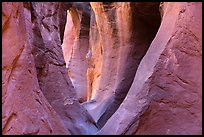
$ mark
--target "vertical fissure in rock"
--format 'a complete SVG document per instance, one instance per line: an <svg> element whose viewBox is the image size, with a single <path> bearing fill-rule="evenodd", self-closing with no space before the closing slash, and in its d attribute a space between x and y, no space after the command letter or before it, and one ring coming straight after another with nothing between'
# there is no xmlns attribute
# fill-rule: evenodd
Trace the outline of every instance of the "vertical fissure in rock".
<svg viewBox="0 0 204 137"><path fill-rule="evenodd" d="M127 29L121 24L117 24L117 15L116 11L114 7L114 3L104 3L103 8L108 20L107 20L112 30L113 43L112 48L115 49L126 44L129 44L129 48L126 54L129 54L124 56L123 50L127 50L122 48L118 50L119 58L124 58L121 63L118 59L117 73L116 77L117 79L114 91L115 92L114 96L102 114L97 121L97 127L102 128L107 121L114 113L118 108L123 101L127 94L130 88L134 78L138 65L148 49L152 41L156 34L160 24L161 20L159 10L159 3L144 3L129 3L130 16L130 20L126 20L129 21L129 25L130 37L128 38L120 34ZM70 5L66 10L58 10L60 11L64 11L68 10L67 20L63 19L59 21L60 27L59 25L60 39L64 41L62 45L63 57L68 68L67 75L69 76L77 96L79 102L82 103L90 100L92 95L91 94L94 89L93 84L94 79L90 77L93 72L95 64L92 61L92 57L87 58L88 54L92 54L93 45L89 45L90 37L90 31L91 13L89 4L83 5L79 3ZM33 29L35 30L37 35L41 41L34 41L38 43L32 43L37 46L34 50L40 51L34 53L34 57L35 56L38 73L41 78L38 79L41 86L42 90L45 90L44 82L45 78L44 77L48 75L50 65L46 54L46 46L43 44L48 44L47 41L43 41L43 37L40 32L39 27L40 22L36 22ZM59 59L59 55L53 50L48 47L56 56ZM121 19L125 19L127 18L122 14ZM35 13L33 13L33 21L35 21ZM118 41L118 37L122 37L122 41ZM63 15L59 15L58 13L58 17L66 17ZM51 61L54 66L56 61ZM106 46L100 46L107 50ZM124 65L121 70L120 65ZM72 22L72 26L68 23ZM128 40L128 43L123 42ZM108 56L107 51L104 51ZM97 13L91 12L95 15ZM65 28L68 26L70 28ZM89 76L87 74L90 72ZM102 78L105 76L103 74Z"/></svg>
<svg viewBox="0 0 204 137"><path fill-rule="evenodd" d="M138 67L140 62L147 51L157 32L161 21L159 9L159 3L142 3L136 2L138 3L131 3L132 18L131 19L133 34L131 35L130 42L132 45L130 53L129 52L130 56L126 59L128 60L125 67L125 72L124 70L123 75L125 78L121 80L116 89L115 96L114 100L113 101L109 106L105 112L99 119L97 123L98 128L102 128L106 122L114 113L118 108L123 101L127 94L133 82L136 73L137 67Z"/></svg>
<svg viewBox="0 0 204 137"><path fill-rule="evenodd" d="M72 6L68 9L67 13L68 13L63 43L62 46L67 69L73 85L77 95L77 97L80 103L85 102L87 99L87 79L86 74L88 66L88 62L87 61L86 56L89 50L89 41L90 21L90 7L89 3L77 3L77 2L72 4Z"/></svg>
<svg viewBox="0 0 204 137"><path fill-rule="evenodd" d="M32 2L31 11L33 27L32 48L32 52L34 56L38 79L39 84L42 91L44 95L48 101L60 117L65 126L70 132L72 134L92 134L96 132L97 128L95 124L89 115L79 103L77 96L77 90L73 87L75 83L71 82L67 72L65 60L62 49L61 45L62 43L62 39L64 40L65 34L66 14L67 8L68 10L72 7L68 4L68 8L62 5L63 3L58 2L54 3L40 3ZM84 59L87 52L85 46L85 50L83 45L79 43L75 43L80 47L80 51L76 51L74 46L73 49L73 59L77 52L84 53ZM78 31L82 33L76 35L81 37L88 33L83 29ZM87 18L87 16L83 14L82 19L86 28L88 23L84 21L83 17ZM76 60L72 60L71 64L72 63ZM81 60L83 58L78 58ZM84 66L83 62L79 62L83 64ZM74 63L70 65L75 65ZM82 43L85 44L89 43Z"/></svg>

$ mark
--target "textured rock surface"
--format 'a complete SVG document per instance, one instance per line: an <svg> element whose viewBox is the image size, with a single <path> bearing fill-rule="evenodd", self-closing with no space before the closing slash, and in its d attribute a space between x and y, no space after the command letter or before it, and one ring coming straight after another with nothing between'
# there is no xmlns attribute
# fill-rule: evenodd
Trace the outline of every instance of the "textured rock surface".
<svg viewBox="0 0 204 137"><path fill-rule="evenodd" d="M98 134L202 134L201 119L202 119L201 104L202 98L201 100L202 93L201 89L202 81L201 77L202 49L201 42L202 44L202 34L201 30L202 18L202 7L201 3L181 3L164 3L162 10L163 12L162 22L159 30L149 49L139 65L134 81L125 99L117 111L108 121ZM113 122L115 126L112 126Z"/></svg>
<svg viewBox="0 0 204 137"><path fill-rule="evenodd" d="M56 2L52 3L49 2L45 3L32 2L33 30L33 38L32 40L33 50L32 50L35 58L36 68L38 71L38 78L40 86L45 96L49 102L61 118L65 125L69 130L73 134L91 134L97 131L97 129L94 124L89 115L84 108L80 105L70 79L67 74L66 66L63 56L61 45L62 43L60 39L60 28L62 25L61 17L64 17L66 20L66 11L63 11L61 3Z"/></svg>
<svg viewBox="0 0 204 137"><path fill-rule="evenodd" d="M9 134L120 134L133 134L137 135L150 134L160 135L177 134L202 134L202 85L202 30L202 2L196 2L116 2L40 2L4 2L2 8L2 75L2 134Z"/></svg>
<svg viewBox="0 0 204 137"><path fill-rule="evenodd" d="M90 44L92 56L87 73L87 77L90 82L88 83L90 87L88 92L89 96L89 102L84 103L84 105L91 114L97 123L99 127L103 126L107 120L117 109L125 97L131 85L135 75L136 70L140 61L146 52L158 29L160 22L160 16L158 7L160 3L146 3L146 7L141 4L139 5L131 2L112 2L105 3L101 2L91 3L93 10L91 20ZM144 17L154 21L144 20ZM143 7L143 9L139 8L139 6ZM134 15L134 12L139 13ZM153 9L157 8L157 10Z"/></svg>
<svg viewBox="0 0 204 137"><path fill-rule="evenodd" d="M36 73L35 66L29 43L27 40L25 27L23 3L2 2L2 7L2 69L2 133L5 134L70 134L69 132L62 123L59 117L47 101L41 91L38 84Z"/></svg>
<svg viewBox="0 0 204 137"><path fill-rule="evenodd" d="M65 29L64 40L62 45L64 57L67 65L68 73L70 77L75 90L78 98L80 102L83 102L87 100L87 76L86 78L87 66L86 55L88 51L89 45L89 40L90 12L89 7L90 9L90 7L88 3L76 3L72 5L72 6L68 11L67 17L67 21Z"/></svg>

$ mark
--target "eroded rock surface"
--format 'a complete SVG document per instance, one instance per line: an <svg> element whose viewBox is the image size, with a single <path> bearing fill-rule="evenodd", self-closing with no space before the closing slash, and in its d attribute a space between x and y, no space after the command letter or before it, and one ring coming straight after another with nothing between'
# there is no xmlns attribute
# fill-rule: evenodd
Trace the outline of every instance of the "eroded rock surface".
<svg viewBox="0 0 204 137"><path fill-rule="evenodd" d="M202 2L91 2L14 2L3 2L2 11L2 92L2 134L9 134L98 134L115 135L128 134L144 135L148 134L163 135L173 134L178 135L202 134L202 104L202 77Z"/></svg>
<svg viewBox="0 0 204 137"><path fill-rule="evenodd" d="M32 51L34 55L36 66L38 73L38 78L40 86L45 96L49 102L61 118L65 125L72 134L91 134L97 131L97 129L93 121L85 109L80 105L76 95L76 93L70 80L67 74L66 65L63 56L61 45L62 44L60 31L60 27L62 27L62 17L66 18L66 12L62 5L64 3L56 2L52 3L48 2L42 3L34 2L31 4L32 8L33 36L32 43L33 49ZM66 22L63 22L65 26Z"/></svg>
<svg viewBox="0 0 204 137"><path fill-rule="evenodd" d="M66 63L66 68L68 69L68 73L69 75L75 90L78 98L80 102L84 102L87 101L87 75L86 77L87 69L87 64L86 55L88 51L89 45L89 40L90 20L90 9L89 11L90 6L89 3L85 3L79 4L81 3L74 3L76 4L72 4L72 6L67 12L67 21L65 31L63 45L62 43L63 52Z"/></svg>
<svg viewBox="0 0 204 137"><path fill-rule="evenodd" d="M202 117L201 106L202 99L201 98L202 91L201 90L202 81L201 77L202 69L201 71L202 55L202 34L200 30L202 29L202 11L201 3L185 3L179 2L177 3L164 3L162 8L163 14L161 25L157 34L146 54L139 65L134 81L125 99L116 112L108 121L98 134L202 134L202 125L201 121ZM114 121L114 127L112 125Z"/></svg>
<svg viewBox="0 0 204 137"><path fill-rule="evenodd" d="M84 105L91 114L97 123L99 127L102 127L108 119L117 109L125 97L131 85L135 75L136 70L142 58L146 52L156 33L160 24L159 3L150 3L150 5L145 7L140 4L129 2L108 2L106 3L102 2L90 3L93 10L91 20L91 25L90 42L91 52L92 56L89 62L90 62L87 72L87 77L89 80L89 88L88 92L89 102L84 103ZM144 9L138 7L140 6ZM147 18L150 20L145 20ZM147 6L149 3L146 3ZM151 20L155 20L154 22Z"/></svg>
<svg viewBox="0 0 204 137"><path fill-rule="evenodd" d="M2 26L3 32L3 71L3 81L2 79L3 87L3 133L8 134L71 134L94 134L97 130L95 124L85 109L80 105L66 70L62 51L61 47L63 35L61 31L66 22L66 12L61 3L24 3L24 9L23 7L23 3L5 3L4 13L2 13L3 17L3 22ZM17 123L22 121L22 125L12 125L13 119ZM45 123L49 131L46 131L40 122ZM37 105L32 105L34 102L40 105L44 105L42 109ZM22 112L23 106L24 105L29 108ZM41 93L40 97L34 94L34 90L39 94ZM14 112L10 111L9 107L14 107ZM29 96L33 96L30 99L34 98L33 101L29 101ZM14 34L16 36L12 39L8 39ZM10 97L14 102L8 103ZM30 117L26 116L30 113L34 113ZM23 101L25 101L21 105L17 105ZM46 107L49 107L50 111L48 111ZM43 117L48 113L46 118ZM22 89L24 92L20 93ZM36 122L34 119L36 115ZM9 92L15 93L14 95ZM23 93L26 91L29 93ZM25 119L22 118L25 115Z"/></svg>
<svg viewBox="0 0 204 137"><path fill-rule="evenodd" d="M2 134L71 134L64 125L57 114L51 106L47 101L39 87L36 72L35 65L33 57L31 53L31 49L30 45L26 36L25 20L24 15L23 3L7 2L3 2L2 5Z"/></svg>

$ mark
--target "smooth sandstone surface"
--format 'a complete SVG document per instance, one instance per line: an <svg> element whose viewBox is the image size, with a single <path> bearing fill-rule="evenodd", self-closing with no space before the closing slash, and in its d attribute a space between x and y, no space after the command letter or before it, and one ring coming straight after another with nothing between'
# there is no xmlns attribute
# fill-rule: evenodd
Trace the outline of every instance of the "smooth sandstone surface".
<svg viewBox="0 0 204 137"><path fill-rule="evenodd" d="M117 109L122 102L128 92L131 85L133 81L137 68L142 58L146 52L158 29L160 24L160 17L159 10L155 10L159 5L159 3L149 3L141 4L143 3L125 2L114 2L110 3L98 2L91 2L92 11L91 14L90 43L92 57L89 61L89 67L87 71L87 77L89 80L88 96L89 102L82 103L92 116L97 123L98 127L102 127L108 119ZM145 17L149 19L144 21ZM145 7L145 4L150 5ZM151 20L156 20L153 22L149 20ZM137 14L133 14L136 12Z"/></svg>
<svg viewBox="0 0 204 137"><path fill-rule="evenodd" d="M31 48L29 44L28 40L26 36L26 31L24 17L23 3L2 2L2 7L2 69L2 134L6 134L10 135L15 134L70 134L70 133L63 124L58 115L47 101L39 87L36 73L34 61L33 57L31 53Z"/></svg>
<svg viewBox="0 0 204 137"><path fill-rule="evenodd" d="M202 80L201 76L202 72L201 68L202 58L202 34L200 30L202 29L201 3L181 3L183 2L173 3L164 3L162 10L164 14L163 15L161 25L156 36L146 54L139 65L134 81L125 99L116 112L112 116L105 125L97 134L202 134L202 125L201 121L202 117L201 104L202 100L201 96L202 92ZM112 126L113 121L115 124Z"/></svg>
<svg viewBox="0 0 204 137"><path fill-rule="evenodd" d="M83 102L87 101L87 76L86 78L87 64L86 55L88 51L89 45L89 37L90 17L89 10L90 6L88 5L79 4L76 6L80 6L82 8L78 8L73 4L71 8L67 11L67 21L65 29L64 39L63 41L62 48L64 56L66 63L66 67L68 70L68 74L70 77L72 83L76 92L78 100L82 103Z"/></svg>
<svg viewBox="0 0 204 137"><path fill-rule="evenodd" d="M32 43L33 49L32 51L34 55L38 77L39 85L48 101L59 115L67 128L72 134L91 134L97 131L97 129L93 121L87 112L79 103L76 93L75 89L74 89L69 76L67 75L67 71L65 61L63 55L61 44L62 44L61 37L60 28L63 26L62 23L66 24L67 23L61 20L66 19L66 12L63 7L61 2L52 2L54 3L46 2L42 3L36 2L32 2L31 5L33 9L31 13L33 17L32 24L33 22L33 36Z"/></svg>
<svg viewBox="0 0 204 137"><path fill-rule="evenodd" d="M202 18L202 2L196 2L3 2L2 9L2 134L37 134L87 135L91 134L104 135L188 135L202 134Z"/></svg>
<svg viewBox="0 0 204 137"><path fill-rule="evenodd" d="M4 3L3 16L3 53L3 78L2 82L5 87L3 89L3 113L5 113L3 125L4 132L10 134L87 134L91 134L97 131L93 121L87 112L79 103L72 85L67 73L61 47L60 29L62 22L59 17L63 16L55 13L63 13L60 8L60 3L31 3L31 10L29 15L28 9L23 9L23 3ZM25 110L25 119L20 115L19 122L23 121L22 128L19 126L18 130L11 131L12 127L9 122L15 118L17 112L24 108L23 105L27 103L28 107L30 106L35 110ZM38 106L32 106L32 103L36 102L41 104L41 101L31 93L26 93L27 89L29 91L43 92L43 100L48 103L42 109ZM44 111L50 115L47 119L43 119L44 114L41 121L37 121L38 116L40 120L40 114L36 113L36 114L32 111L42 111L45 109ZM44 129L37 126L42 120L42 123L50 122L48 127L49 133ZM10 96L14 102L8 103L7 94L12 94L8 92L14 92L15 94ZM8 110L16 103L17 106L13 113ZM31 114L30 122L26 120L26 116ZM37 98L33 101L29 101L29 96L33 96L30 98ZM21 56L23 53L21 64L18 64ZM14 38L10 39L11 34L16 34ZM51 112L47 111L48 104L50 109L52 108ZM35 80L33 85L29 77ZM28 67L27 63L31 66L32 63L32 69ZM36 121L35 124L32 120L36 117ZM21 76L24 72L26 77ZM22 88L25 93L20 92ZM17 124L12 128L16 129ZM23 102L21 106L17 104ZM12 79L16 79L13 83ZM13 74L17 75L14 78ZM8 10L10 8L12 12ZM24 49L26 50L24 54ZM5 99L6 102L4 106ZM25 125L26 123L30 125ZM17 86L15 86L17 82Z"/></svg>

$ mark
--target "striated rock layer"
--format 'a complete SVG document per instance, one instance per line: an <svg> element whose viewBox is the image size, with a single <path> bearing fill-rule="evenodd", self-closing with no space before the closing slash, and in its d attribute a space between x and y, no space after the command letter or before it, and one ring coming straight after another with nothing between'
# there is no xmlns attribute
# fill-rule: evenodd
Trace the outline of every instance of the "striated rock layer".
<svg viewBox="0 0 204 137"><path fill-rule="evenodd" d="M136 71L141 59L142 59L155 35L160 24L160 16L158 7L160 3L147 3L140 5L136 3L132 2L119 2L107 3L91 2L91 7L92 5L94 15L92 15L92 24L90 40L91 42L90 44L92 52L92 59L91 66L87 72L88 74L88 79L92 80L91 88L92 89L88 91L90 95L91 103L87 103L84 105L89 111L97 122L98 126L102 127L108 119L117 109L122 102L128 92L131 85L133 81ZM150 19L145 21L145 17L146 18ZM155 20L154 22L152 21L150 23L150 20ZM144 6L145 4L150 6ZM141 6L142 8L138 8Z"/></svg>
<svg viewBox="0 0 204 137"><path fill-rule="evenodd" d="M156 36L146 54L139 65L134 81L126 97L116 112L112 116L98 133L99 134L202 134L202 125L201 121L202 117L201 105L202 99L202 93L201 89L202 81L201 76L202 72L201 68L202 58L202 25L201 27L202 21L202 7L201 3L187 3L178 2L174 3L164 3L162 7L162 13L163 13L161 25Z"/></svg>
<svg viewBox="0 0 204 137"><path fill-rule="evenodd" d="M86 78L87 66L86 55L88 51L89 45L89 40L90 12L89 7L90 9L89 3L85 4L75 3L76 4L72 4L72 6L67 12L67 21L65 29L64 39L63 41L62 48L64 56L66 63L67 70L75 90L78 98L80 102L84 102L87 101L87 76Z"/></svg>
<svg viewBox="0 0 204 137"><path fill-rule="evenodd" d="M72 135L81 134L85 135L89 134L136 135L144 135L148 134L163 135L173 134L178 135L202 134L202 90L202 69L202 2L196 2L89 2L3 2L2 13L2 134L59 134Z"/></svg>
<svg viewBox="0 0 204 137"><path fill-rule="evenodd" d="M43 3L33 2L31 4L32 8L32 12L33 34L32 45L33 50L32 51L34 55L37 70L38 74L39 85L48 101L59 115L65 125L72 134L91 134L97 131L93 121L89 115L84 108L80 105L76 95L76 93L69 78L67 74L66 65L63 56L61 45L62 43L61 38L60 29L66 22L63 21L63 18L66 19L66 12L62 5L63 3L54 2L54 3L47 2Z"/></svg>
<svg viewBox="0 0 204 137"><path fill-rule="evenodd" d="M2 126L4 134L94 134L97 130L95 124L87 112L79 103L72 85L67 73L61 47L61 35L63 38L63 33L61 32L61 28L66 21L61 20L63 16L66 17L66 11L62 9L61 3L31 3L29 7L29 3L24 3L24 10L23 7L23 3L4 3L3 16L2 32L3 34L3 63L2 68L3 77L2 81L3 87L3 122ZM11 35L16 36L10 39Z"/></svg>
<svg viewBox="0 0 204 137"><path fill-rule="evenodd" d="M39 87L36 73L34 60L31 53L31 49L30 45L26 36L26 32L24 14L23 3L2 2L2 7L2 134L71 134L62 123L62 122L57 114L46 100Z"/></svg>

